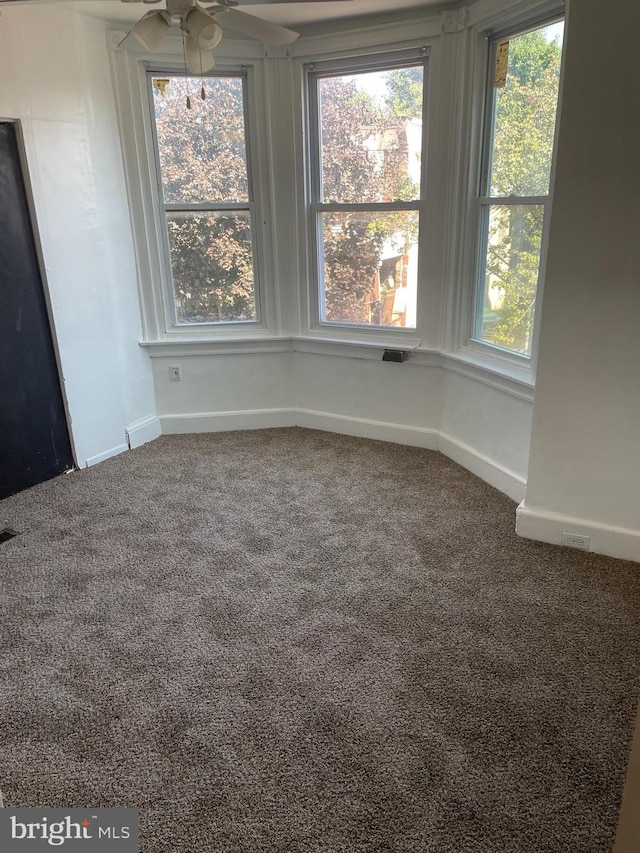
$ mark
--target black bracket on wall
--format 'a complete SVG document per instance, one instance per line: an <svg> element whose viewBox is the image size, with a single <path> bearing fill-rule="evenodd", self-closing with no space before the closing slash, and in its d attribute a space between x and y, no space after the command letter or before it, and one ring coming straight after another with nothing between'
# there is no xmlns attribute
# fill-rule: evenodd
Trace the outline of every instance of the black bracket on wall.
<svg viewBox="0 0 640 853"><path fill-rule="evenodd" d="M383 350L382 360L384 361L397 363L401 363L407 360L408 352L401 350Z"/></svg>

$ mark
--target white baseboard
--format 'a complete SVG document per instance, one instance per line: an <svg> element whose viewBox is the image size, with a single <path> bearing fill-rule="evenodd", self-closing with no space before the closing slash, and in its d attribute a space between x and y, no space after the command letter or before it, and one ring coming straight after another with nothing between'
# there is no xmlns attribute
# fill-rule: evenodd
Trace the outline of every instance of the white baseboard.
<svg viewBox="0 0 640 853"><path fill-rule="evenodd" d="M86 458L84 465L80 465L80 467L91 467L119 454L129 450L128 444L124 443L94 456Z"/></svg>
<svg viewBox="0 0 640 853"><path fill-rule="evenodd" d="M590 536L590 551L622 559L640 562L640 531L608 525L584 519L556 513L535 507L528 507L522 502L517 511L516 532L521 537L558 545L562 545L562 533L573 533Z"/></svg>
<svg viewBox="0 0 640 853"><path fill-rule="evenodd" d="M274 428L294 426L296 417L295 410L291 409L264 409L262 410L234 411L206 413L172 414L160 416L161 429L163 434L181 434Z"/></svg>
<svg viewBox="0 0 640 853"><path fill-rule="evenodd" d="M137 421L126 427L127 436L130 449L134 449L159 437L162 433L160 421L155 415L150 415Z"/></svg>
<svg viewBox="0 0 640 853"><path fill-rule="evenodd" d="M298 409L296 413L296 426L385 441L434 450L438 449L438 431L433 429L401 425L374 420L357 418L311 410Z"/></svg>
<svg viewBox="0 0 640 853"><path fill-rule="evenodd" d="M470 446L441 432L439 438L439 450L445 455L516 502L524 500L526 485L526 479L479 452Z"/></svg>

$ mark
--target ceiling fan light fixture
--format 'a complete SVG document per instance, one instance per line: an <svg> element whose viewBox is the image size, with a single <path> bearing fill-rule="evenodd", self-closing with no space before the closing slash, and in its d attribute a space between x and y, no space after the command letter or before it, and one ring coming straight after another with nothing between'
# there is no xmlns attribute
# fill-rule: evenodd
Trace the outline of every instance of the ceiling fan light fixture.
<svg viewBox="0 0 640 853"><path fill-rule="evenodd" d="M215 66L215 60L213 54L208 51L204 51L200 50L192 35L186 35L184 43L186 65L190 74L197 76L208 72Z"/></svg>
<svg viewBox="0 0 640 853"><path fill-rule="evenodd" d="M201 51L209 51L215 48L220 42L222 38L222 28L215 18L198 8L193 8L187 13L186 20L187 29L197 48Z"/></svg>
<svg viewBox="0 0 640 853"><path fill-rule="evenodd" d="M164 37L170 28L171 24L171 19L168 13L163 10L154 10L149 12L134 25L131 32L144 49L151 53L157 51Z"/></svg>

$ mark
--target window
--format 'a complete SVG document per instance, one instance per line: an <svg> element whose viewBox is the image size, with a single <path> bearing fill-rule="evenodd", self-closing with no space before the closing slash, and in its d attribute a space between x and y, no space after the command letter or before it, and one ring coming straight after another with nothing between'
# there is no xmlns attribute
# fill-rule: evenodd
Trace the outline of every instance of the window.
<svg viewBox="0 0 640 853"><path fill-rule="evenodd" d="M414 329L417 323L418 239L424 188L423 152L425 133L424 109L427 62L418 50L385 62L328 63L309 67L312 153L311 184L311 212L316 254L316 320L323 324Z"/></svg>
<svg viewBox="0 0 640 853"><path fill-rule="evenodd" d="M219 74L205 79L166 75L154 72L148 75L154 115L158 180L166 227L166 250L169 256L172 287L170 295L177 324L250 322L258 320L255 275L254 216L246 124L246 74Z"/></svg>
<svg viewBox="0 0 640 853"><path fill-rule="evenodd" d="M485 130L485 143L479 204L479 268L472 337L476 340L527 357L531 357L537 298L549 198L562 51L563 21L492 39L490 61L491 70Z"/></svg>

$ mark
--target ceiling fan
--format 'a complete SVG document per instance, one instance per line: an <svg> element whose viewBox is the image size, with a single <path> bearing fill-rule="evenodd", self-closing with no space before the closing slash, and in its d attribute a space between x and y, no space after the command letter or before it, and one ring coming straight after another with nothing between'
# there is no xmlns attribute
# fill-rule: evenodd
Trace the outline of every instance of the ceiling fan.
<svg viewBox="0 0 640 853"><path fill-rule="evenodd" d="M156 52L173 24L177 25L183 31L185 56L188 69L192 74L202 74L212 69L215 63L212 51L222 39L224 24L239 33L261 41L271 46L282 46L292 42L300 35L293 30L267 21L238 9L237 5L266 5L303 2L319 2L319 0L201 0L166 0L166 8L149 11L138 21L120 43L120 47L127 47L133 37L148 53ZM139 2L154 4L162 0L121 0L128 3Z"/></svg>

